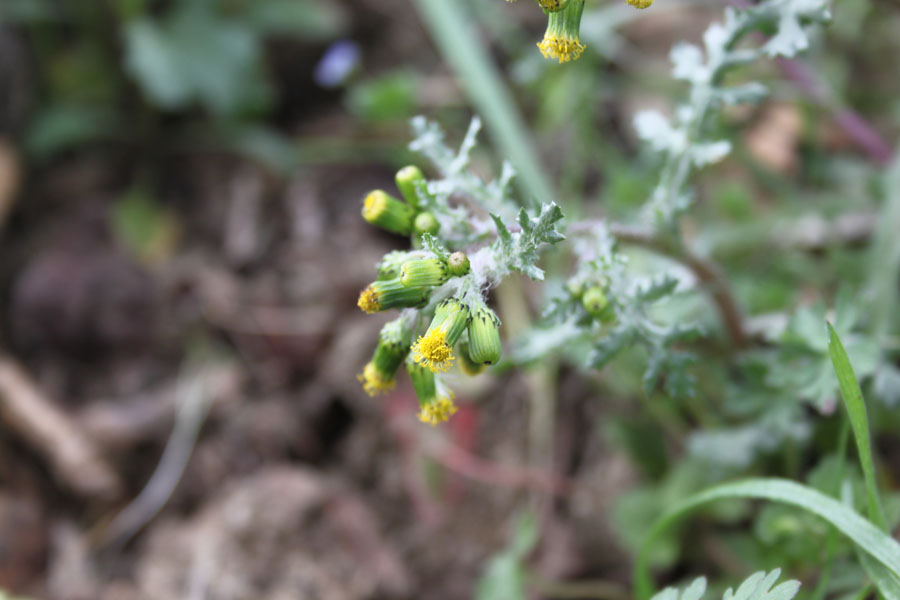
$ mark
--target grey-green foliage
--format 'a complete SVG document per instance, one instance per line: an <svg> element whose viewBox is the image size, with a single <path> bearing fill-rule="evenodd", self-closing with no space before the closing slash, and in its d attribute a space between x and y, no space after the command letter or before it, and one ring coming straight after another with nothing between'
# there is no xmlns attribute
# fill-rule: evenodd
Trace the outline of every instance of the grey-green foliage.
<svg viewBox="0 0 900 600"><path fill-rule="evenodd" d="M511 233L501 217L495 214L491 214L497 229L498 239L491 247L498 256L498 263L507 265L511 270L519 271L536 280L543 280L544 271L536 266L539 248L544 244L554 244L566 239L556 228L557 223L564 217L558 205L553 203L543 205L538 217L530 217L523 207L516 218L521 230L516 234Z"/></svg>
<svg viewBox="0 0 900 600"><path fill-rule="evenodd" d="M692 44L681 43L673 47L670 56L673 63L673 76L691 84L687 100L676 109L673 120L656 111L643 111L635 116L635 130L649 147L663 156L663 165L660 179L645 208L646 215L658 224L671 224L690 204L691 198L686 186L693 170L718 161L728 154L731 146L727 140L710 139L703 128L712 110L725 106L759 101L766 93L766 87L756 81L728 86L722 84L725 70L766 57L791 57L808 48L810 41L805 25L812 22L821 22L830 18L827 0L768 0L757 5L741 10L726 8L724 22L711 24L703 36L704 49ZM774 27L775 33L762 46L750 48L737 45L748 33L764 27Z"/></svg>
<svg viewBox="0 0 900 600"><path fill-rule="evenodd" d="M771 357L771 368L768 379L771 386L792 396L810 403L826 414L833 412L837 405L838 389L828 351L828 339L822 324L827 319L824 305L820 303L799 310L793 315L779 341L778 349ZM858 332L862 316L853 298L847 294L839 294L833 316L834 327L844 342L859 377L863 380L873 375L879 365L879 347L871 337Z"/></svg>
<svg viewBox="0 0 900 600"><path fill-rule="evenodd" d="M438 240L445 245L457 249L494 240L469 254L473 271L468 278L456 278L447 284L448 289L464 285L467 279L476 287L495 285L513 270L538 280L543 279L543 272L537 265L540 247L549 244L555 244L566 238L556 229L564 217L561 209L554 203L544 204L534 216L523 208L518 208L511 196L510 187L515 173L509 163L504 163L500 177L493 181L486 181L471 171L471 152L476 146L481 124L477 117L473 119L459 148L455 151L448 147L443 130L435 123L427 121L424 117L415 117L411 123L415 138L409 147L431 160L441 177L428 181L417 189L420 205L437 217L440 227L437 237L423 236L423 246L439 256L445 251L436 245ZM457 201L457 205L451 204L451 197ZM518 226L511 224L514 219Z"/></svg>
<svg viewBox="0 0 900 600"><path fill-rule="evenodd" d="M794 403L778 403L749 423L728 427L700 430L691 434L688 440L688 451L694 457L707 463L714 464L723 468L738 470L747 468L762 454L771 453L783 447L785 443L808 441L813 427Z"/></svg>
<svg viewBox="0 0 900 600"><path fill-rule="evenodd" d="M775 585L781 574L780 569L776 569L768 573L762 571L755 573L742 582L736 591L731 588L727 589L723 596L723 600L791 600L799 592L800 582L795 580L791 580ZM667 588L654 595L652 600L701 600L706 590L706 580L703 576L696 579L686 588L680 591L675 588Z"/></svg>
<svg viewBox="0 0 900 600"><path fill-rule="evenodd" d="M663 163L660 179L643 210L660 229L660 235L678 239L674 221L690 206L689 179L695 169L714 163L729 153L730 141L710 138L704 127L712 110L729 105L757 101L767 93L765 87L758 82L724 85L723 73L734 66L750 63L762 57L792 56L810 46L806 24L829 19L826 0L768 0L743 10L726 8L724 22L711 24L703 36L703 48L682 42L672 49L673 76L690 84L687 101L678 107L672 120L655 111L643 111L634 118L637 132L650 149L662 155ZM633 272L602 224L575 247L579 267L569 283L578 286L587 281L601 282L615 310L615 320L607 324L587 317L576 296L564 294L551 300L543 326L520 341L515 357L522 361L535 360L546 353L566 349L581 365L602 368L623 350L638 345L646 349L648 360L642 383L649 392L662 382L669 397L692 396L696 384L688 369L695 358L681 347L702 333L694 323L662 322L654 310L657 303L686 288L675 276L665 271L650 279ZM811 355L811 366L784 375L809 378L808 383L795 382L805 396L821 401L827 396L821 383L830 372L823 346ZM763 447L754 430L744 430L745 451L733 461L744 462ZM768 27L772 36L760 46L738 45L749 32ZM833 401L835 387L830 380L827 386Z"/></svg>
<svg viewBox="0 0 900 600"><path fill-rule="evenodd" d="M420 116L412 119L411 123L414 139L409 145L409 149L420 153L431 161L441 177L428 182L427 189L421 191L420 200L426 208L435 214L442 226L442 234L451 235L463 242L483 239L493 233L492 228L483 215L472 215L469 219L464 207L452 208L448 201L452 196L461 196L475 202L489 212L511 220L515 216L518 206L511 198L511 184L516 173L509 162L504 161L500 177L493 182L486 182L470 170L471 154L477 143L477 138L482 125L478 117L473 118L459 149L455 152L446 145L444 132L438 124Z"/></svg>
<svg viewBox="0 0 900 600"><path fill-rule="evenodd" d="M664 322L653 314L655 305L673 294L680 285L679 280L669 273L648 277L629 269L627 257L618 251L616 241L603 226L599 225L575 242L575 252L580 262L565 288L583 288L593 285L602 285L616 315L608 324L589 315L577 296L565 292L552 299L544 315L543 325L520 341L514 356L524 362L534 360L547 353L563 349L571 350L582 357L578 362L585 367L602 368L624 349L634 346L645 347L648 359L643 381L648 392L653 390L662 378L667 395L674 397L693 395L695 382L688 369L694 360L693 354L677 348L680 344L691 341L702 334L697 324L682 322Z"/></svg>

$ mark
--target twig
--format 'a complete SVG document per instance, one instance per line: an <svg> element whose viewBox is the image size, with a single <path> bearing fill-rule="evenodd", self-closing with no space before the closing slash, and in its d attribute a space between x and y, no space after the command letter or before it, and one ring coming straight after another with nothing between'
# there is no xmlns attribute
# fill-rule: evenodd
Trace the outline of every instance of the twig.
<svg viewBox="0 0 900 600"><path fill-rule="evenodd" d="M194 378L182 378L179 402L174 428L157 467L147 484L138 496L114 518L101 534L101 546L116 546L125 543L159 512L166 503L180 480L194 447L201 427L208 413L211 397L208 391L206 377L202 375Z"/></svg>
<svg viewBox="0 0 900 600"><path fill-rule="evenodd" d="M103 458L93 443L70 418L42 393L27 372L11 357L0 354L0 418L6 426L14 430L47 459L54 474L59 480L78 494L87 498L106 501L114 500L123 489L119 477Z"/></svg>
<svg viewBox="0 0 900 600"><path fill-rule="evenodd" d="M610 224L609 229L613 236L621 242L641 246L677 261L689 268L709 292L732 343L737 348L745 348L749 342L741 311L726 279L717 265L693 253L683 244L669 241L655 234L652 230L619 224ZM598 224L589 220L571 225L570 231L577 233L586 233L594 229Z"/></svg>
<svg viewBox="0 0 900 600"><path fill-rule="evenodd" d="M561 496L572 495L575 486L573 482L550 471L507 465L503 465L485 460L451 444L445 444L423 445L423 453L447 468L467 478L500 487L528 489Z"/></svg>

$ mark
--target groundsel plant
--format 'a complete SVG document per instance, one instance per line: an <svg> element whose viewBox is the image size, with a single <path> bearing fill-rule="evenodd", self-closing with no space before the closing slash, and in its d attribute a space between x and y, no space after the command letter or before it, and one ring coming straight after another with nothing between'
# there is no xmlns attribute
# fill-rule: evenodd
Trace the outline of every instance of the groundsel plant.
<svg viewBox="0 0 900 600"><path fill-rule="evenodd" d="M766 57L791 57L810 46L806 24L824 22L830 17L826 0L769 0L743 10L726 8L724 22L711 24L703 36L704 48L682 42L672 49L673 76L691 84L686 101L676 108L673 120L654 110L637 113L634 125L639 136L651 150L662 156L660 178L643 208L638 227L621 226L613 233L605 223L573 223L568 230L576 234L573 247L578 263L576 271L545 312L544 326L532 331L518 342L514 358L524 362L536 360L548 353L564 349L583 366L600 369L624 349L637 345L645 347L649 359L642 383L649 393L663 380L669 397L686 397L694 394L694 379L687 370L694 360L693 354L675 348L698 337L703 332L695 323L662 323L654 320L652 306L685 286L671 273L649 278L633 273L616 237L632 241L691 265L695 272L694 280L711 277L711 267L692 257L680 235L677 219L689 208L692 198L688 185L693 170L718 162L731 151L729 141L710 139L704 128L714 109L762 100L768 90L757 81L727 86L722 81L727 70ZM732 299L717 297L724 326L736 329ZM764 44L752 47L740 44L750 33L767 28L775 31ZM740 332L731 331L732 337L740 337Z"/></svg>
<svg viewBox="0 0 900 600"><path fill-rule="evenodd" d="M419 420L435 425L446 420L456 412L452 393L442 377L458 358L462 372L473 375L501 360L500 320L486 302L486 292L515 270L535 279L543 279L543 271L536 266L541 246L565 239L555 226L564 217L557 204L545 204L534 216L521 208L515 217L517 225L508 224L514 208L507 194L513 171L507 165L500 181L488 184L466 171L480 123L475 119L459 151L453 154L443 143L443 132L434 124L418 118L412 124L419 136L411 146L431 159L443 177L428 182L419 168L410 165L397 172L396 183L402 200L378 189L367 194L361 214L367 222L397 234L411 236L420 249L388 253L377 266L378 278L361 292L357 305L367 313L401 308L401 316L382 327L373 357L359 376L365 391L372 396L393 388L397 372L405 365L420 403ZM451 207L449 197L458 193L469 199L470 204Z"/></svg>
<svg viewBox="0 0 900 600"><path fill-rule="evenodd" d="M540 249L565 239L558 229L564 216L557 205L549 202L533 212L517 208L509 189L515 171L505 162L498 180L489 183L467 170L481 123L474 119L458 151L450 150L438 125L419 116L411 122L415 138L409 147L429 159L440 176L430 180L415 165L401 169L396 176L397 195L377 189L364 198L362 216L369 223L396 234L410 237L415 249L390 252L377 264L377 278L362 291L357 305L367 313L399 309L400 316L383 327L374 354L359 376L365 391L374 396L392 388L400 368L405 366L420 401L420 420L434 425L446 420L456 411L444 375L457 359L462 372L474 375L501 358L500 320L487 303L485 293L515 271L541 281L545 275L537 265ZM674 120L655 112L638 113L634 124L639 135L662 159L661 176L642 213L652 222L647 246L673 256L686 252L676 222L690 204L689 177L695 169L720 161L731 150L728 141L707 139L705 125L713 109L762 99L766 88L757 82L724 87L722 76L730 68L767 56L791 57L810 45L805 26L829 18L826 0L768 0L744 10L726 9L724 22L711 25L703 36L704 48L681 43L672 50L673 75L691 84L687 101L676 109ZM618 247L617 236L603 222L570 223L577 266L562 293L549 304L543 325L515 344L513 362L527 362L564 348L582 357L583 367L603 368L620 350L639 344L647 348L649 359L643 382L649 391L662 379L669 396L691 396L695 382L687 371L694 357L676 346L701 334L697 325L658 323L653 317L653 306L691 282L668 274L650 278L634 273ZM585 0L538 0L551 21L541 51L563 63L584 51L577 34ZM772 34L761 46L748 47L741 42L758 29Z"/></svg>

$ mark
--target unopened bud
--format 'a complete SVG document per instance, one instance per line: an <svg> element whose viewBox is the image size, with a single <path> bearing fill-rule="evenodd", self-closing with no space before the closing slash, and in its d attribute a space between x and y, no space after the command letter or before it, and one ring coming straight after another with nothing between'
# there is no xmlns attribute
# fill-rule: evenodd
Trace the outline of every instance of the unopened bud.
<svg viewBox="0 0 900 600"><path fill-rule="evenodd" d="M448 266L450 274L454 276L462 276L468 273L470 269L470 261L465 253L458 251L451 254L448 258Z"/></svg>
<svg viewBox="0 0 900 600"><path fill-rule="evenodd" d="M412 207L380 190L374 190L366 196L362 211L363 218L369 223L398 234L407 235L411 234L415 212Z"/></svg>
<svg viewBox="0 0 900 600"><path fill-rule="evenodd" d="M419 196L418 187L425 184L426 180L421 170L414 165L410 165L403 168L398 171L395 177L396 184L403 197L412 207L419 208L421 204Z"/></svg>

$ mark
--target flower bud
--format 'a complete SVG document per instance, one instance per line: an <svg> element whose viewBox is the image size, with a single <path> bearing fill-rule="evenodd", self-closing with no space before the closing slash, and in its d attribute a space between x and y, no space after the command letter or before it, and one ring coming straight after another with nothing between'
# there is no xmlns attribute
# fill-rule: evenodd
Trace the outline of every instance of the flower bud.
<svg viewBox="0 0 900 600"><path fill-rule="evenodd" d="M426 300L430 292L427 288L404 286L398 278L387 280L379 280L372 283L361 292L358 301L358 306L365 312L369 314L394 308L419 306Z"/></svg>
<svg viewBox="0 0 900 600"><path fill-rule="evenodd" d="M412 229L415 211L412 207L380 190L374 190L366 196L361 214L368 223L378 226L389 231L403 235L409 235Z"/></svg>
<svg viewBox="0 0 900 600"><path fill-rule="evenodd" d="M404 251L395 250L384 255L377 267L378 277L376 279L383 280L399 278L402 265L406 262L413 259L418 254Z"/></svg>
<svg viewBox="0 0 900 600"><path fill-rule="evenodd" d="M365 391L371 396L377 395L393 388L395 384L395 374L409 353L410 345L409 335L403 325L402 318L385 324L379 335L379 341L372 359L366 365L362 373L357 376Z"/></svg>
<svg viewBox="0 0 900 600"><path fill-rule="evenodd" d="M416 219L413 222L413 231L419 234L428 233L434 235L441 230L441 225L434 216L434 215L427 211L423 211L416 215Z"/></svg>
<svg viewBox="0 0 900 600"><path fill-rule="evenodd" d="M549 13L548 26L543 40L537 44L544 57L550 59L555 59L562 63L578 59L586 47L580 40L580 26L584 5L584 0L569 0L563 9Z"/></svg>
<svg viewBox="0 0 900 600"><path fill-rule="evenodd" d="M420 169L414 165L410 165L401 169L396 173L395 180L397 187L406 201L414 208L420 208L421 205L417 188L426 182L424 175Z"/></svg>
<svg viewBox="0 0 900 600"><path fill-rule="evenodd" d="M415 233L420 234L428 233L433 235L437 234L440 229L440 224L432 213L424 211L416 215L413 226Z"/></svg>
<svg viewBox="0 0 900 600"><path fill-rule="evenodd" d="M420 405L419 420L432 425L436 425L449 419L458 410L452 401L453 394L442 386L431 370L408 359L406 366Z"/></svg>
<svg viewBox="0 0 900 600"><path fill-rule="evenodd" d="M419 337L412 349L412 355L416 363L426 366L434 372L442 372L447 370L452 363L453 359L452 348L459 339L469 321L469 308L455 297L442 301L436 308L434 317L425 335Z"/></svg>
<svg viewBox="0 0 900 600"><path fill-rule="evenodd" d="M613 319L615 315L614 307L610 303L602 288L594 286L585 291L582 297L582 304L586 311L592 316L598 318L602 321L607 322Z"/></svg>
<svg viewBox="0 0 900 600"><path fill-rule="evenodd" d="M445 282L449 276L448 268L446 262L438 258L429 258L407 261L402 265L400 278L402 285L410 287L431 287L439 285Z"/></svg>
<svg viewBox="0 0 900 600"><path fill-rule="evenodd" d="M584 292L584 286L583 282L575 280L571 280L566 283L566 289L572 297L577 298L581 298Z"/></svg>
<svg viewBox="0 0 900 600"><path fill-rule="evenodd" d="M502 354L502 348L499 333L500 320L492 310L484 305L476 309L468 325L469 357L477 364L494 364L499 361Z"/></svg>
<svg viewBox="0 0 900 600"><path fill-rule="evenodd" d="M459 364L460 368L466 375L473 376L477 375L483 371L486 365L474 362L470 356L470 347L468 342L460 342L457 347L460 360Z"/></svg>
<svg viewBox="0 0 900 600"><path fill-rule="evenodd" d="M454 276L462 276L466 274L470 271L470 262L466 254L460 251L452 253L448 258L448 265L450 274Z"/></svg>

